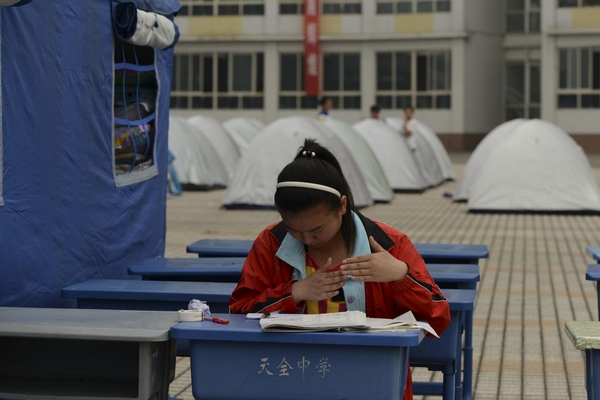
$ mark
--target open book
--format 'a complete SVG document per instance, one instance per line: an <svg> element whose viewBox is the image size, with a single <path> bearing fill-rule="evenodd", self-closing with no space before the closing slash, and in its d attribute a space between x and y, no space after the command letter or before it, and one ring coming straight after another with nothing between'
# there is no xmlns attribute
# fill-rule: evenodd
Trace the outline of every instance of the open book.
<svg viewBox="0 0 600 400"><path fill-rule="evenodd" d="M264 318L260 319L260 325L263 332L287 332L310 331L320 331L335 330L349 332L367 332L400 331L411 329L423 329L435 336L439 337L433 328L426 322L421 322L416 320L413 314L409 311L394 319L372 318L368 318L364 312L358 311L349 311L345 312L321 314L292 314L285 316L280 315L276 318Z"/></svg>

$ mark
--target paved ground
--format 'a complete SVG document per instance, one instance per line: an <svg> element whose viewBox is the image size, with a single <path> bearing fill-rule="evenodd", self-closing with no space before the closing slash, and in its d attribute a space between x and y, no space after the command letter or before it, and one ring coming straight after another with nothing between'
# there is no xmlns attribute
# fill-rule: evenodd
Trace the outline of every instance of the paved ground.
<svg viewBox="0 0 600 400"><path fill-rule="evenodd" d="M583 359L579 351L575 350L564 333L564 322L571 320L598 320L595 286L585 280L585 266L593 261L584 254L586 245L600 245L600 216L501 214L468 214L465 203L454 203L443 196L443 192L453 192L457 182L449 182L421 194L397 194L390 204L375 205L361 210L367 216L384 221L405 232L414 242L483 243L489 246L490 258L481 263L481 277L474 321L474 400L499 399L585 399ZM185 246L201 238L229 238L252 239L268 224L279 219L275 211L229 211L219 208L225 190L208 192L186 192L181 196L167 199L167 240L166 257L194 257L185 253ZM188 358L180 358L177 365L177 375L169 394L183 400L192 399ZM455 172L460 177L469 153L455 153L451 155ZM441 379L426 371L417 368L414 372L414 380ZM588 157L600 182L600 156Z"/></svg>

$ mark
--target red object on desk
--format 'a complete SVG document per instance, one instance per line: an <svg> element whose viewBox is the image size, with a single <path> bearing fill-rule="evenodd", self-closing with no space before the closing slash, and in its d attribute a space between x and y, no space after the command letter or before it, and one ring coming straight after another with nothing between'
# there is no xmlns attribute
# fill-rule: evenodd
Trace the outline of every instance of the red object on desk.
<svg viewBox="0 0 600 400"><path fill-rule="evenodd" d="M228 320L215 317L204 317L205 320L208 320L216 323L223 324L229 324L230 321Z"/></svg>

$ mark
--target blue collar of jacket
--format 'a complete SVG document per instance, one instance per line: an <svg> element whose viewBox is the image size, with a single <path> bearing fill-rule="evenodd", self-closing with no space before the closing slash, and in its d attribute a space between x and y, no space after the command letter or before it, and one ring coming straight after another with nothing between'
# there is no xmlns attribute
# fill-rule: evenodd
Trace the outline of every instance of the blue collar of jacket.
<svg viewBox="0 0 600 400"><path fill-rule="evenodd" d="M279 240L281 244L276 254L278 258L290 265L293 269L293 279L300 280L306 278L306 263L305 244L293 238L290 234L285 231L285 228L281 222L271 230ZM360 214L351 211L356 230L354 248L352 257L372 253L368 237L376 234L378 241L383 247L387 249L393 245L393 241L377 225ZM365 312L365 300L364 283L348 279L344 287L344 294L347 308L350 312L356 310ZM380 237L382 233L385 237Z"/></svg>

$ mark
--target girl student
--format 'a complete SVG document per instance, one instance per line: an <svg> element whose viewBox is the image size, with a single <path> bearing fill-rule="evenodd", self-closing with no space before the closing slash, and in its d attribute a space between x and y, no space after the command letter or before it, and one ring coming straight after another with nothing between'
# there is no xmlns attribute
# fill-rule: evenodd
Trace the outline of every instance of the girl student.
<svg viewBox="0 0 600 400"><path fill-rule="evenodd" d="M369 317L394 318L409 310L413 312L417 320L426 320L440 335L450 322L449 304L429 274L423 260L407 236L389 225L369 219L355 210L351 191L338 162L332 153L312 139L306 139L293 161L285 167L279 175L274 201L282 221L269 226L258 235L244 264L241 278L229 301L230 310L234 313L265 313L277 311L312 314L361 310ZM412 399L410 370L404 400Z"/></svg>

